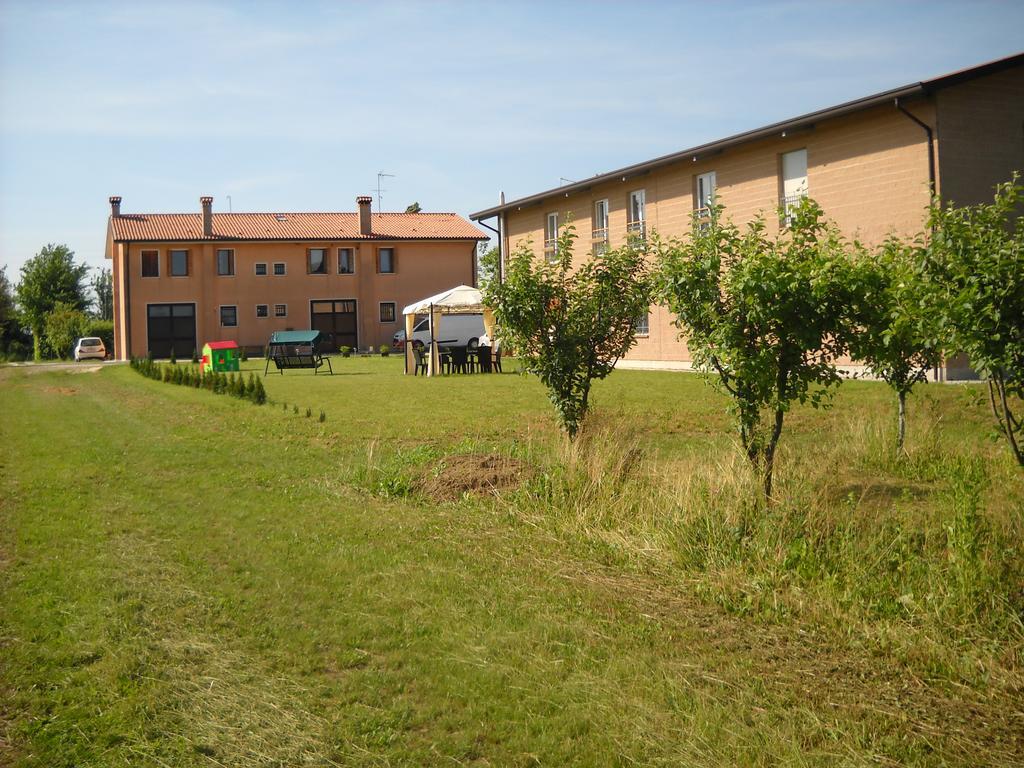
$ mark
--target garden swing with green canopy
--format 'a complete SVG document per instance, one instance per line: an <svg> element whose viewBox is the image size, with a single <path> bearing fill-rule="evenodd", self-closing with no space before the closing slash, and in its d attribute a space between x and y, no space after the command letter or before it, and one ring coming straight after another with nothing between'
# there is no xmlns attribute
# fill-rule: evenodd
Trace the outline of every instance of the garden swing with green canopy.
<svg viewBox="0 0 1024 768"><path fill-rule="evenodd" d="M321 354L319 346L322 335L319 330L303 330L299 331L277 331L272 334L268 344L265 377L272 361L282 376L285 369L313 369L315 375L326 362L331 375L333 375L330 359Z"/></svg>

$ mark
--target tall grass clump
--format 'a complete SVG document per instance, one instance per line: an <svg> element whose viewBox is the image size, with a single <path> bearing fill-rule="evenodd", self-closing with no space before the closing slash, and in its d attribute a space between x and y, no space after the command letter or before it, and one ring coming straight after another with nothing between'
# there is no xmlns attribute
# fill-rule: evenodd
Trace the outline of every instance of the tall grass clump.
<svg viewBox="0 0 1024 768"><path fill-rule="evenodd" d="M562 439L530 451L538 470L522 489L504 500L512 512L609 561L688 581L707 599L733 612L782 621L799 616L845 634L853 624L934 648L1014 649L1024 659L1024 573L1020 542L1024 539L1020 498L1005 497L984 457L941 444L927 427L916 428L904 454L895 449L885 416L836 425L837 431L814 452L783 449L776 505L758 504L759 479L737 448L725 446L671 462L646 454L641 436L625 436L622 424L591 424L574 444ZM961 668L949 676L975 673Z"/></svg>

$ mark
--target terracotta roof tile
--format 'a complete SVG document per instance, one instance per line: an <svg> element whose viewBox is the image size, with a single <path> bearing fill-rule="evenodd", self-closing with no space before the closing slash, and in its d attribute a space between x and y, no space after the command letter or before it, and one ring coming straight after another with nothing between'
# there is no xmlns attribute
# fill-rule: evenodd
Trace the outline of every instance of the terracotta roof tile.
<svg viewBox="0 0 1024 768"><path fill-rule="evenodd" d="M372 213L372 235L366 236L359 233L359 213L213 213L212 237L203 236L202 213L174 214L122 214L110 218L114 242L125 241L286 240L440 240L444 239L485 240L488 236L455 213Z"/></svg>

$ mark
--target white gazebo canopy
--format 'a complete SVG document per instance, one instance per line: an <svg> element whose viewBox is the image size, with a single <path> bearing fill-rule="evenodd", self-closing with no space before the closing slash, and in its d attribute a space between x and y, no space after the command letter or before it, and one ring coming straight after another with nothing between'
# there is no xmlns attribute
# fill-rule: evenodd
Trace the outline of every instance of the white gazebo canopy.
<svg viewBox="0 0 1024 768"><path fill-rule="evenodd" d="M425 314L435 310L447 314L478 314L483 312L485 308L483 304L482 295L478 289L465 285L461 285L421 300L404 308L403 315Z"/></svg>
<svg viewBox="0 0 1024 768"><path fill-rule="evenodd" d="M465 285L460 285L456 287L421 300L407 306L403 309L406 329L405 357L407 374L414 370L412 338L416 314L427 314L430 319L431 339L427 376L434 376L440 374L440 366L438 342L442 314L482 314L486 333L492 338L494 337L494 317L492 311L484 305L482 295L478 289Z"/></svg>

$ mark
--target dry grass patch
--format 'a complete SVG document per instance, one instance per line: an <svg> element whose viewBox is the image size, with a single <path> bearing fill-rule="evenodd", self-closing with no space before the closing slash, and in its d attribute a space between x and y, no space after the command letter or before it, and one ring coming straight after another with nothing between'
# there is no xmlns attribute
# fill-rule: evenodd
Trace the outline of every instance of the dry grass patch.
<svg viewBox="0 0 1024 768"><path fill-rule="evenodd" d="M533 474L530 466L515 458L493 454L458 454L445 456L427 467L414 485L415 489L426 497L434 500L457 501L467 494L476 495L488 495L517 488Z"/></svg>

